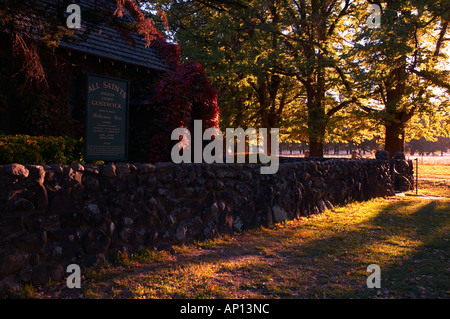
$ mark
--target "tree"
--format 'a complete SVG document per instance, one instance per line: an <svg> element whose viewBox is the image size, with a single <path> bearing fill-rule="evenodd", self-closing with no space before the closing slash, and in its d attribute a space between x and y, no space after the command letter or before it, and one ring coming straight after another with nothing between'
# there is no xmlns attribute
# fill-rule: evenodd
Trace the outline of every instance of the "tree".
<svg viewBox="0 0 450 319"><path fill-rule="evenodd" d="M352 34L344 31L348 28L345 22L360 10L353 1L296 1L274 0L234 1L193 1L167 1L169 22L174 32L174 37L188 57L197 59L205 66L219 90L220 103L224 117L229 119L226 123L254 123L255 119L262 126L275 127L282 123L291 129L288 135L295 139L299 138L308 140L312 156L323 156L323 144L326 139L327 129L331 126L341 126L336 119L342 119L345 112L356 104L352 91L351 78L346 74L347 62L342 59L349 47L341 43L351 40Z"/></svg>
<svg viewBox="0 0 450 319"><path fill-rule="evenodd" d="M80 130L80 122L69 117L68 95L62 94L67 86L70 78L68 71L70 65L60 58L56 58L53 52L56 48L61 37L72 32L65 26L64 13L67 7L62 0L53 2L54 11L50 12L43 1L29 0L22 1L4 0L0 2L0 56L0 130L10 133L24 133L36 135L56 135L60 134L75 136Z"/></svg>
<svg viewBox="0 0 450 319"><path fill-rule="evenodd" d="M301 91L297 82L289 75L281 74L276 71L286 65L286 51L283 45L283 26L280 22L282 14L275 1L222 2L196 1L172 1L168 10L169 21L174 31L174 38L190 59L199 61L207 68L208 73L219 92L219 103L221 107L221 127L259 127L274 128L279 127L286 109L289 105L296 103ZM270 139L267 143L270 151Z"/></svg>
<svg viewBox="0 0 450 319"><path fill-rule="evenodd" d="M421 128L416 124L420 117L428 116L433 128L448 112L448 99L436 87L448 88L447 71L440 66L446 59L444 52L447 39L449 10L443 1L388 1L382 2L357 0L333 1L317 0L311 1L265 0L243 1L167 1L167 10L174 37L188 57L202 61L218 88L225 123L250 124L256 121L262 125L283 125L285 135L294 140L308 140L312 156L323 156L323 143L332 140L340 140L357 144L381 134L385 136L385 147L391 155L403 149L404 140L411 138L410 133L429 131L430 125ZM382 6L381 28L369 28L367 6L372 3ZM266 101L278 102L277 108ZM282 103L284 94L290 103ZM280 78L283 84L276 85Z"/></svg>
<svg viewBox="0 0 450 319"><path fill-rule="evenodd" d="M361 34L356 38L354 48L352 52L356 57L358 62L358 70L353 71L356 81L360 84L359 99L366 101L359 106L372 118L376 120L385 127L385 148L392 157L397 152L403 152L408 127L415 126L415 134L426 131L428 135L438 132L448 134L441 130L440 120L449 115L449 95L450 83L447 78L450 73L448 66L448 56L444 53L445 41L449 32L448 24L450 17L450 8L445 1L387 1L382 4L378 1L367 1L379 5L382 11L380 28L368 28L366 24L361 26ZM422 117L427 117L434 131L430 129L430 125L422 126L416 124Z"/></svg>
<svg viewBox="0 0 450 319"><path fill-rule="evenodd" d="M34 0L14 1L2 0L0 3L0 23L3 35L8 35L12 49L12 54L22 60L23 64L22 71L25 76L25 81L24 85L47 86L45 72L41 62L41 58L39 50L39 42L50 48L55 48L57 45L61 36L71 33L69 29L62 27L63 15L65 11L61 6L60 15L51 14L42 4ZM40 34L40 39L35 35Z"/></svg>
<svg viewBox="0 0 450 319"><path fill-rule="evenodd" d="M293 60L292 66L289 72L302 84L306 92L306 99L308 135L311 156L323 157L323 145L325 141L327 129L332 122L333 116L355 104L356 100L352 93L352 84L346 70L348 62L343 58L349 47L345 45L345 41L351 41L352 33L346 32L359 9L356 2L347 0L342 2L334 1L283 1L286 11L286 22L291 32L284 34L285 44L289 49Z"/></svg>

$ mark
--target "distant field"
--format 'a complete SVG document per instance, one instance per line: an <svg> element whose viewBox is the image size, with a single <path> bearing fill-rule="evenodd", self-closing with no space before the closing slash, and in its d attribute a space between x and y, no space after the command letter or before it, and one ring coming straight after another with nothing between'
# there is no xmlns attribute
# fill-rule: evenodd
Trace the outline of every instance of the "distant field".
<svg viewBox="0 0 450 319"><path fill-rule="evenodd" d="M415 164L415 159L418 158L419 165L446 165L450 166L450 155L440 156L414 156L407 155L406 158L409 159L413 160Z"/></svg>
<svg viewBox="0 0 450 319"><path fill-rule="evenodd" d="M444 154L443 156L437 155L424 156L418 155L410 155L406 154L406 159L415 161L416 157L418 160L420 165L450 165L450 154ZM351 158L350 154L348 155L344 152L340 154L327 154L323 157L334 158ZM282 151L281 154L282 156L293 157L303 157L305 155L296 153L290 154L286 151ZM364 158L375 158L374 154L368 154L370 153L364 154L362 152L361 157Z"/></svg>
<svg viewBox="0 0 450 319"><path fill-rule="evenodd" d="M450 165L444 165L420 164L419 160L418 173L418 196L429 196L450 197ZM409 192L408 191L407 195L416 195L416 190ZM416 174L416 166L414 169L414 174Z"/></svg>
<svg viewBox="0 0 450 319"><path fill-rule="evenodd" d="M450 165L439 165L425 164L421 165L419 161L419 178L420 178L449 179L450 177Z"/></svg>

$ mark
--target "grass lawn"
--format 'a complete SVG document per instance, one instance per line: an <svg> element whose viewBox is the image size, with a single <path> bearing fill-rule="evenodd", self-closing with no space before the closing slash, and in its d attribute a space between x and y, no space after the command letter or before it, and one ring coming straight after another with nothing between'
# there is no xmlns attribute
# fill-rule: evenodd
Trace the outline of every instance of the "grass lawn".
<svg viewBox="0 0 450 319"><path fill-rule="evenodd" d="M418 196L431 196L450 197L450 165L419 165L419 169L418 188ZM416 196L416 190L409 192L405 195L411 196ZM416 174L416 170L414 170L414 174Z"/></svg>
<svg viewBox="0 0 450 319"><path fill-rule="evenodd" d="M425 199L412 194L402 197L380 198L362 203L352 203L314 216L207 241L174 247L171 251L143 251L131 256L117 256L116 261L97 269L83 269L82 289L67 290L64 283L55 283L45 290L28 287L8 297L63 298L323 298L450 298L450 219L450 197L447 184L429 185L420 191L447 197L438 199ZM369 275L366 271L369 264L377 264L381 269L381 288L367 289L366 279ZM446 167L434 171L449 172ZM444 173L442 178L448 178L450 174Z"/></svg>
<svg viewBox="0 0 450 319"><path fill-rule="evenodd" d="M426 178L438 178L449 179L450 177L450 165L420 165L419 163L419 177Z"/></svg>

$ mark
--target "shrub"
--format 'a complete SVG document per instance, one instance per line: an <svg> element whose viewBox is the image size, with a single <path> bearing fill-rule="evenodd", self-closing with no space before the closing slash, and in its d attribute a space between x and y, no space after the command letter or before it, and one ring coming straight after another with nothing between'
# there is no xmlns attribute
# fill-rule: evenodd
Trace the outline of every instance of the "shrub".
<svg viewBox="0 0 450 319"><path fill-rule="evenodd" d="M84 150L84 144L82 139L77 140L69 137L49 137L22 135L0 135L0 164L20 163L21 164L62 164L67 165L75 163L84 164L83 156Z"/></svg>

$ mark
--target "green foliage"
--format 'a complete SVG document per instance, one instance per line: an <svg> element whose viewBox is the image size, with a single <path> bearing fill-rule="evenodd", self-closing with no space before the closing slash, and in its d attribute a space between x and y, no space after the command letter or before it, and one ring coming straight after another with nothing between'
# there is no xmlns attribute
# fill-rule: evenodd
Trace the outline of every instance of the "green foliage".
<svg viewBox="0 0 450 319"><path fill-rule="evenodd" d="M448 67L449 48L443 40L449 32L448 23L450 17L444 1L427 0L421 1L388 2L382 5L381 26L374 29L368 28L366 24L360 23L354 46L350 53L356 60L355 68L352 72L359 89L358 96L361 108L366 114L362 118L371 118L386 127L385 148L391 153L402 150L396 149L396 145L402 145L404 141L424 136L428 139L434 139L436 135L448 136L448 129L442 121L446 119L450 110L448 75L450 71Z"/></svg>
<svg viewBox="0 0 450 319"><path fill-rule="evenodd" d="M23 164L62 164L66 165L76 163L84 164L83 160L84 144L82 139L77 140L69 137L42 137L23 135L8 136L8 135L0 136L0 164L18 163Z"/></svg>
<svg viewBox="0 0 450 319"><path fill-rule="evenodd" d="M172 31L171 35L180 46L184 55L203 64L219 93L219 104L221 108L221 127L240 126L280 127L282 140L305 141L315 145L315 153L320 156L322 143L330 140L357 143L378 136L385 139L385 126L397 125L407 141L425 131L440 135L440 121L448 115L448 99L443 89L448 89L448 48L446 44L449 12L444 1L391 1L382 3L381 27L372 29L366 22L371 13L367 8L373 1L289 1L267 0L231 1L165 1L157 1L167 12ZM430 118L432 128L417 124L420 118Z"/></svg>
<svg viewBox="0 0 450 319"><path fill-rule="evenodd" d="M364 135L368 125L355 126L345 130L346 137L341 137L343 123L350 124L361 122L359 117L350 114L357 106L352 88L354 80L348 75L352 57L347 56L354 33L349 31L350 24L354 24L366 11L359 1L342 3L319 1L310 2L302 1L297 2L254 0L244 2L220 3L209 1L172 2L169 11L169 21L176 32L174 36L185 55L202 63L205 67L219 93L219 104L221 108L221 127L279 127L283 140L306 141L320 144L332 138L346 141L351 131L352 136ZM319 145L317 155L321 153Z"/></svg>
<svg viewBox="0 0 450 319"><path fill-rule="evenodd" d="M238 5L230 4L228 10L222 10L214 5L208 6L193 2L182 2L172 3L168 12L170 21L176 31L175 38L182 48L183 54L192 60L199 61L206 68L214 86L218 89L219 103L221 109L220 128L233 127L280 127L283 113L288 106L296 103L299 96L298 85L290 76L275 72L278 69L284 70L288 65L285 46L283 44L283 26L279 22L282 13L263 1L251 1L244 5Z"/></svg>

